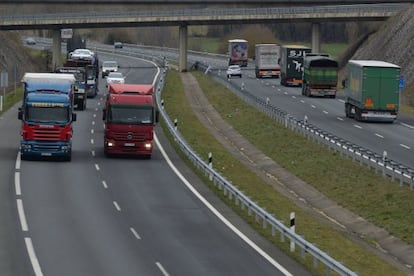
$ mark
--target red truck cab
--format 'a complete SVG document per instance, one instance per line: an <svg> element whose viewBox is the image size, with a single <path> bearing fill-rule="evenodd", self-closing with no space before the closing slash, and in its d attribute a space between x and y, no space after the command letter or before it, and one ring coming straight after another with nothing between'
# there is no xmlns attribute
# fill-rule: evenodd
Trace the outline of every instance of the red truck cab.
<svg viewBox="0 0 414 276"><path fill-rule="evenodd" d="M144 156L150 159L153 151L154 128L159 119L159 113L156 109L155 100L153 96L153 85L143 84L124 84L110 83L108 89L108 93L103 111L103 119L105 123L104 138L104 152L106 156L118 154L121 155L131 155Z"/></svg>

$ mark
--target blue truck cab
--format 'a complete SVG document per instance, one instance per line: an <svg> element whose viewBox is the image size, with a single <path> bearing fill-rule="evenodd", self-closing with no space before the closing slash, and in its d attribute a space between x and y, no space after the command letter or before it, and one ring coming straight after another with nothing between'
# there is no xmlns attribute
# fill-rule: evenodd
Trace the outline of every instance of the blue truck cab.
<svg viewBox="0 0 414 276"><path fill-rule="evenodd" d="M24 160L33 157L58 157L68 161L71 161L73 131L72 124L76 119L76 115L73 111L73 88L75 81L74 75L70 74L71 78L62 74L54 74L44 73L43 78L39 75L32 75L38 73L28 73L23 77L24 89L24 95L22 107L19 110L18 117L22 122L20 149L21 159Z"/></svg>

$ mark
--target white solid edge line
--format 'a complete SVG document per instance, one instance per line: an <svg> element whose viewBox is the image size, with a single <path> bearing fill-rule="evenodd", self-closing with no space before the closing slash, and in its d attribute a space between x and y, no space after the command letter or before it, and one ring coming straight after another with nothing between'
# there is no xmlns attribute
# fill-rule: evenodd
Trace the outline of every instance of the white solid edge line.
<svg viewBox="0 0 414 276"><path fill-rule="evenodd" d="M15 172L15 179L14 177L15 184L15 188L16 196L21 196L21 192L20 177L20 172Z"/></svg>
<svg viewBox="0 0 414 276"><path fill-rule="evenodd" d="M21 225L22 231L27 232L28 230L28 225L26 219L24 210L23 203L22 199L18 199L16 200L17 204L17 208L20 221Z"/></svg>
<svg viewBox="0 0 414 276"><path fill-rule="evenodd" d="M21 165L21 156L20 151L19 149L17 156L15 165L15 169L18 170L20 169Z"/></svg>
<svg viewBox="0 0 414 276"><path fill-rule="evenodd" d="M167 162L170 167L173 171L181 180L192 193L215 215L228 227L244 241L251 247L268 261L281 272L285 275L293 275L288 271L280 264L269 255L252 241L233 225L204 198L187 180L178 170L171 161L161 145L156 135L154 135L154 139L164 158Z"/></svg>
<svg viewBox="0 0 414 276"><path fill-rule="evenodd" d="M43 276L43 274L38 260L35 253L31 238L27 237L25 237L25 242L29 257L32 264L33 269L36 276Z"/></svg>

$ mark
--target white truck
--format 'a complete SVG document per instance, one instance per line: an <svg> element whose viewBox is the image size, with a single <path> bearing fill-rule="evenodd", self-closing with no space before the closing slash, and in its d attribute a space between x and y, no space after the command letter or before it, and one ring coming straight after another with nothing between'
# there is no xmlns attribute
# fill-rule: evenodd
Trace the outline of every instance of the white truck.
<svg viewBox="0 0 414 276"><path fill-rule="evenodd" d="M280 45L274 44L255 44L255 70L256 78L270 77L273 78L279 78L280 74L280 67L279 63L280 57Z"/></svg>
<svg viewBox="0 0 414 276"><path fill-rule="evenodd" d="M248 41L243 39L231 39L233 40L228 40L228 45L229 61L228 65L239 65L242 67L246 67L248 64Z"/></svg>

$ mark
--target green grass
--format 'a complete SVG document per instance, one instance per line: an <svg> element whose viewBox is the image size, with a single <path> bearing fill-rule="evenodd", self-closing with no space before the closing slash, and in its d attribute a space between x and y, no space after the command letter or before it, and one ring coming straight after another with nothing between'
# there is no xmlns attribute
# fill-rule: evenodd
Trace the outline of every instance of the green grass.
<svg viewBox="0 0 414 276"><path fill-rule="evenodd" d="M348 44L342 43L324 43L322 44L321 45L321 52L324 53L328 53L331 57L335 59L339 58L342 53L345 52L348 47Z"/></svg>
<svg viewBox="0 0 414 276"><path fill-rule="evenodd" d="M214 38L196 37L190 37L188 41L188 45L189 49L193 49L197 51L203 51L211 53L219 53L219 49L221 44L222 44L222 39L218 38Z"/></svg>
<svg viewBox="0 0 414 276"><path fill-rule="evenodd" d="M6 95L3 104L3 109L4 110L0 111L0 115L2 114L18 102L22 99L22 88L18 88L15 94L14 90L13 92L6 93ZM1 95L3 96L3 90Z"/></svg>
<svg viewBox="0 0 414 276"><path fill-rule="evenodd" d="M398 188L397 183L391 183L367 169L358 165L308 141L302 137L292 133L239 100L225 88L202 74L195 73L205 93L213 105L222 115L236 129L280 164L293 172L348 208L361 211L369 219L374 220L393 229L393 233L404 233L406 240L411 240L413 231L412 226L413 214L409 214L413 207L413 192L405 188ZM208 152L212 152L214 157L214 167L241 190L268 211L283 221L289 221L289 212L296 212L296 231L338 260L361 275L404 275L402 273L362 247L354 243L348 234L339 232L309 215L306 211L299 208L260 179L257 175L250 171L238 160L225 150L221 144L213 138L197 119L188 105L178 73L170 70L163 94L166 110L170 117L179 119L179 130L194 150L207 159ZM271 237L269 229L265 230L243 211L233 205L201 175L206 182L223 200L227 202L258 231L290 255L287 243L281 244L278 237ZM296 253L294 257L312 269L311 261L309 257L304 261ZM319 269L314 274L324 275L323 266L319 264ZM406 214L410 218L402 219Z"/></svg>

